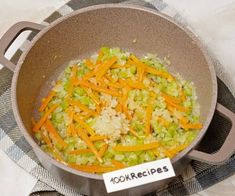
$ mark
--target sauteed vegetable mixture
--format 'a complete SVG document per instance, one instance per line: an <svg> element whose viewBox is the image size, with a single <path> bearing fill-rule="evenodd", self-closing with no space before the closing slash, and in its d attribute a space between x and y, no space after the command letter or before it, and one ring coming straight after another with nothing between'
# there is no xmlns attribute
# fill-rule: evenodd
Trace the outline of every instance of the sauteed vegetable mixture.
<svg viewBox="0 0 235 196"><path fill-rule="evenodd" d="M189 145L197 135L202 126L199 120L200 113L195 90L193 83L185 80L179 75L173 75L167 71L166 65L169 64L167 60L161 60L157 56L149 54L141 58L139 58L133 54L117 48L102 47L97 54L95 54L89 58L71 63L64 71L55 83L53 88L43 100L39 108L40 118L36 123L33 119L33 130L41 148L56 159L73 168L81 171L95 173L103 173L134 165L167 157L172 158Z"/></svg>

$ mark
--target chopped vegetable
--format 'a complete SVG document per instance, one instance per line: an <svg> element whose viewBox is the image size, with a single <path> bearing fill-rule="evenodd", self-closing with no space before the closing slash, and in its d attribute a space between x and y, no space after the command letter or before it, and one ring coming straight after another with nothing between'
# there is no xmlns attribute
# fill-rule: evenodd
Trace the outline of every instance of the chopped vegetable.
<svg viewBox="0 0 235 196"><path fill-rule="evenodd" d="M122 146L120 145L113 147L113 150L118 151L127 152L136 151L140 151L153 149L158 147L159 145L159 143L157 142L152 142L154 143L143 144L132 146Z"/></svg>
<svg viewBox="0 0 235 196"><path fill-rule="evenodd" d="M181 76L172 74L167 70L166 61L150 53L140 58L129 52L123 51L119 48L102 47L99 52L83 60L72 61L55 83L48 96L44 98L38 110L40 118L36 123L32 117L32 129L35 133L35 137L42 149L48 153L57 160L79 171L101 174L123 168L166 157L172 158L185 149L197 136L203 125L200 121L200 109L197 100L196 91L193 83L185 80Z"/></svg>

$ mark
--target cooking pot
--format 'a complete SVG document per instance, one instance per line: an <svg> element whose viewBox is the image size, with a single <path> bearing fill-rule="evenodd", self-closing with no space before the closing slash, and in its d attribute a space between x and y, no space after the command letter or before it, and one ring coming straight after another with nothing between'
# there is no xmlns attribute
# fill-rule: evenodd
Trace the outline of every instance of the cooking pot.
<svg viewBox="0 0 235 196"><path fill-rule="evenodd" d="M233 141L235 137L235 114L230 111L221 105L217 103L217 84L215 71L210 58L203 46L194 34L168 17L151 9L129 5L115 4L105 4L86 8L76 11L70 15L61 18L46 27L42 25L29 22L20 22L12 26L3 36L0 41L0 62L5 66L14 72L11 90L13 112L17 123L23 135L31 146L44 167L50 171L55 177L60 179L66 184L75 189L80 193L91 195L107 195L103 180L101 175L93 174L77 171L55 160L42 151L34 139L32 131L31 118L39 104L42 97L46 95L51 87L51 81L55 80L69 61L90 56L102 46L118 47L133 52L138 55L149 53L156 53L161 57L170 55L170 71L181 74L186 79L195 83L201 114L201 120L203 127L195 140L184 150L171 160L177 175L181 173L190 160L197 160L212 164L218 164L223 162L231 156L235 148L235 144ZM230 132L220 150L213 154L209 154L196 150L197 146L205 134L214 114L215 109L232 123ZM17 65L14 64L5 58L4 54L19 34L26 29L39 32L32 41L29 47L22 55ZM172 179L168 179L114 193L112 195L137 195L144 194L157 189L168 183Z"/></svg>

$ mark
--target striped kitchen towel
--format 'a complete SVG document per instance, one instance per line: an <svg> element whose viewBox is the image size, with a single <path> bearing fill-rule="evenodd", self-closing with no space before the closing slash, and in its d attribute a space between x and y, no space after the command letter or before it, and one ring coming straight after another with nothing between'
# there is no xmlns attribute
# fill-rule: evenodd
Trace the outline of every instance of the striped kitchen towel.
<svg viewBox="0 0 235 196"><path fill-rule="evenodd" d="M12 73L4 67L0 72L0 148L18 165L39 180L33 189L31 195L82 195L65 185L57 179L54 178L47 170L42 167L29 144L25 140L16 124L11 108L10 87ZM146 193L146 195L179 196L192 194L202 190L226 178L235 173L235 156L233 156L225 163L218 166L214 166L196 161L192 161L185 170L183 174L178 177L166 187L151 193ZM230 127L230 123L216 112L206 135L201 143L199 148L206 152L210 152L211 153L219 149L227 135ZM60 17L68 14L80 8L96 4L105 3L120 3L125 1L119 0L72 0L58 10L51 14L48 18L43 21L43 24L48 25L52 22ZM153 0L143 1L131 0L124 3L130 3L148 7L169 15L179 22L190 28L186 21L173 9L161 0ZM218 79L219 92L218 101L225 106L234 112L235 112L235 99L222 81ZM22 53L30 43L34 36L33 32L22 46L16 53L13 58L12 61L16 63ZM214 64L220 63L214 59ZM214 137L213 141L209 140Z"/></svg>

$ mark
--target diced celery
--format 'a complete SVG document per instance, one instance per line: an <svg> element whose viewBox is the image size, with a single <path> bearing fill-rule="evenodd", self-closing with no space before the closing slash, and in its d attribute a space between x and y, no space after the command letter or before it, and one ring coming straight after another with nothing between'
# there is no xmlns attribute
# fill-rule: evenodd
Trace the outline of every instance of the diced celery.
<svg viewBox="0 0 235 196"><path fill-rule="evenodd" d="M133 75L136 74L137 69L136 68L135 66L131 66L130 69L130 71Z"/></svg>
<svg viewBox="0 0 235 196"><path fill-rule="evenodd" d="M87 106L94 104L93 103L93 102L88 96L84 96L80 98L81 103Z"/></svg>
<svg viewBox="0 0 235 196"><path fill-rule="evenodd" d="M85 93L84 89L80 87L76 87L75 89L74 87L74 94L75 96L78 95L76 96L81 96L85 94Z"/></svg>
<svg viewBox="0 0 235 196"><path fill-rule="evenodd" d="M42 139L41 134L40 132L36 132L35 135L36 139L39 141L43 140Z"/></svg>

